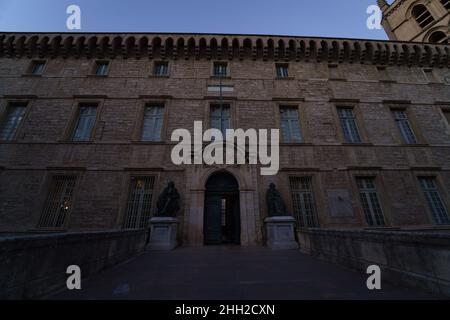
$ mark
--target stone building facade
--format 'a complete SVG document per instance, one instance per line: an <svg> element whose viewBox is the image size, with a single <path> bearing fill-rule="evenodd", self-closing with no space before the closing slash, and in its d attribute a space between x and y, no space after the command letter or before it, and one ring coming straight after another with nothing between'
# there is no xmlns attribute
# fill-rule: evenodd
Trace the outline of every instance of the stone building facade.
<svg viewBox="0 0 450 320"><path fill-rule="evenodd" d="M382 24L386 32L391 40L396 40L418 42L443 43L449 43L450 29L450 0L400 0L390 1L391 5L385 0L378 0L378 5L381 9L383 13L383 19Z"/></svg>
<svg viewBox="0 0 450 320"><path fill-rule="evenodd" d="M173 181L181 196L179 239L184 245L203 245L210 226L219 223L222 240L247 245L264 244L264 219L267 214L266 191L270 183L275 183L289 211L296 217L299 236L304 228L448 230L450 203L450 48L446 45L297 37L193 34L34 34L2 33L0 39L0 229L3 233L76 231L144 228L156 209L156 199L169 181ZM281 129L280 172L273 176L261 176L260 165L175 165L171 160L171 150L177 143L170 140L173 130L182 128L193 132L194 121L202 121L205 128Z"/></svg>

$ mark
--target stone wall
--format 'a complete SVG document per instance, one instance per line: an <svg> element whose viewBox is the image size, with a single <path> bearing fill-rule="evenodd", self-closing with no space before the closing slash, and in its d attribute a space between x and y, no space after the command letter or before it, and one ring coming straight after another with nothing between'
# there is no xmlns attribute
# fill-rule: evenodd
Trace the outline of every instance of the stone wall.
<svg viewBox="0 0 450 320"><path fill-rule="evenodd" d="M381 282L386 281L400 285L417 288L431 293L435 295L450 297L450 234L444 233L390 231L346 230L331 230L311 229L300 231L298 235L302 251L326 260L341 264L365 273L368 266L375 264L381 268Z"/></svg>
<svg viewBox="0 0 450 320"><path fill-rule="evenodd" d="M69 275L65 273L69 265L78 265L81 269L81 274L83 279L113 265L132 257L144 249L147 237L145 231L122 231L92 232L57 234L48 234L4 237L0 239L0 299L34 299L43 297L66 286L66 281Z"/></svg>

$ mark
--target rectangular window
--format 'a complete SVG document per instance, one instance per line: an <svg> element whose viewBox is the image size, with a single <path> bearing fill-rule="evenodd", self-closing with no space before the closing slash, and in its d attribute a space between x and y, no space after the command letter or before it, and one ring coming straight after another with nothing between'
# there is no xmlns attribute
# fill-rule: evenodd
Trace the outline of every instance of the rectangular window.
<svg viewBox="0 0 450 320"><path fill-rule="evenodd" d="M358 129L352 108L344 107L339 107L337 109L344 137L345 142L350 143L361 143L361 139L359 134Z"/></svg>
<svg viewBox="0 0 450 320"><path fill-rule="evenodd" d="M398 128L401 134L403 141L408 144L414 144L418 143L413 132L410 125L406 112L403 110L391 110L392 114L393 114L396 125Z"/></svg>
<svg viewBox="0 0 450 320"><path fill-rule="evenodd" d="M294 213L297 223L299 227L318 227L318 222L315 201L312 186L312 177L290 177L290 185L293 202Z"/></svg>
<svg viewBox="0 0 450 320"><path fill-rule="evenodd" d="M123 229L140 229L145 228L151 216L153 192L155 177L151 176L144 177L131 177L127 206L124 218L123 225Z"/></svg>
<svg viewBox="0 0 450 320"><path fill-rule="evenodd" d="M154 71L154 75L157 76L167 76L168 74L168 62L156 62L155 64Z"/></svg>
<svg viewBox="0 0 450 320"><path fill-rule="evenodd" d="M215 105L211 105L210 116L210 128L214 128L220 130L222 133L224 138L225 138L227 129L231 129L231 118L230 105L226 104L213 104Z"/></svg>
<svg viewBox="0 0 450 320"><path fill-rule="evenodd" d="M45 65L45 61L33 61L32 63L31 70L30 70L32 75L42 75L44 70Z"/></svg>
<svg viewBox="0 0 450 320"><path fill-rule="evenodd" d="M104 76L108 74L109 64L109 62L105 61L96 61L95 70L95 75L100 76Z"/></svg>
<svg viewBox="0 0 450 320"><path fill-rule="evenodd" d="M280 106L280 113L281 129L284 142L288 143L297 142L302 142L302 139L298 111L298 107L286 106Z"/></svg>
<svg viewBox="0 0 450 320"><path fill-rule="evenodd" d="M164 117L164 105L160 104L154 104L156 105L151 104L146 106L144 113L143 124L141 138L142 141L161 141L161 135Z"/></svg>
<svg viewBox="0 0 450 320"><path fill-rule="evenodd" d="M450 110L443 110L443 113L446 119L448 124L450 125Z"/></svg>
<svg viewBox="0 0 450 320"><path fill-rule="evenodd" d="M449 11L450 11L450 0L440 0L441 3L444 7L446 9Z"/></svg>
<svg viewBox="0 0 450 320"><path fill-rule="evenodd" d="M214 76L220 77L224 77L228 75L227 64L226 62L215 62L214 65Z"/></svg>
<svg viewBox="0 0 450 320"><path fill-rule="evenodd" d="M276 64L276 70L278 79L279 78L287 78L289 77L288 68L288 64Z"/></svg>
<svg viewBox="0 0 450 320"><path fill-rule="evenodd" d="M14 139L22 121L26 110L27 104L25 103L12 103L7 106L5 116L0 126L0 140L5 141L10 141Z"/></svg>
<svg viewBox="0 0 450 320"><path fill-rule="evenodd" d="M375 179L371 177L358 177L356 180L359 191L360 198L366 220L367 224L370 226L384 226L385 224L384 217L380 203L378 197L375 184Z"/></svg>
<svg viewBox="0 0 450 320"><path fill-rule="evenodd" d="M419 177L419 182L422 189L427 200L428 205L432 213L434 220L436 224L450 224L449 216L439 192L436 181L436 178L432 177Z"/></svg>
<svg viewBox="0 0 450 320"><path fill-rule="evenodd" d="M74 142L75 141L89 141L91 138L97 115L97 105L91 105L83 104L79 106L78 115L72 138Z"/></svg>
<svg viewBox="0 0 450 320"><path fill-rule="evenodd" d="M63 228L66 224L69 214L73 204L72 201L76 178L75 176L54 176L52 180L47 198L38 225L39 228Z"/></svg>

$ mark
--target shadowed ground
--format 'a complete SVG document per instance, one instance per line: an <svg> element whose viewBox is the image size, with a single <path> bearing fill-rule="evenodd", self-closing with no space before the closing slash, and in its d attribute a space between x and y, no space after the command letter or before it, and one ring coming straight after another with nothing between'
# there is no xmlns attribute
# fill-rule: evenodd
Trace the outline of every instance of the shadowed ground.
<svg viewBox="0 0 450 320"><path fill-rule="evenodd" d="M77 291L66 290L50 297L50 299L237 299L406 299L431 298L428 295L417 291L394 286L382 281L382 290L369 291L366 286L366 276L333 264L321 261L297 251L272 251L266 247L248 248L228 246L216 246L214 247L182 247L170 252L147 252L127 262L107 270L89 279L82 282L82 289Z"/></svg>

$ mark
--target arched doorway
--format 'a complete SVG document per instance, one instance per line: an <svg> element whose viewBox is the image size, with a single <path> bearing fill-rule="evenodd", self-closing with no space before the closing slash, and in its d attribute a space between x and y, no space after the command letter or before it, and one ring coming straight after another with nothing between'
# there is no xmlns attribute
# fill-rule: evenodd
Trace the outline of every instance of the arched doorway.
<svg viewBox="0 0 450 320"><path fill-rule="evenodd" d="M225 244L240 244L240 216L239 193L239 186L234 176L227 172L219 172L210 176L206 183L205 190L204 221L204 245Z"/></svg>

